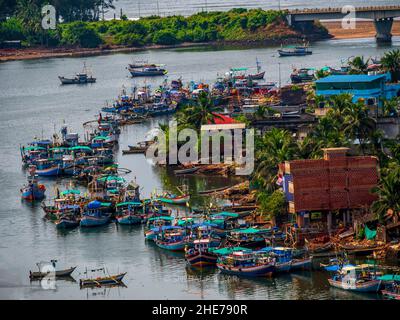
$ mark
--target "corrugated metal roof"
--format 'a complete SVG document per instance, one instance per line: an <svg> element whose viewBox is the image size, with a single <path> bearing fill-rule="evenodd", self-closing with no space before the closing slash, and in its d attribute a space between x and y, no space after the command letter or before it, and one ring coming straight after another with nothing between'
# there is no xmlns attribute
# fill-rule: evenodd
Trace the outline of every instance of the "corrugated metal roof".
<svg viewBox="0 0 400 320"><path fill-rule="evenodd" d="M343 82L347 83L352 82L370 82L374 81L378 79L386 78L386 77L385 73L381 75L333 75L317 80L316 83L343 83Z"/></svg>

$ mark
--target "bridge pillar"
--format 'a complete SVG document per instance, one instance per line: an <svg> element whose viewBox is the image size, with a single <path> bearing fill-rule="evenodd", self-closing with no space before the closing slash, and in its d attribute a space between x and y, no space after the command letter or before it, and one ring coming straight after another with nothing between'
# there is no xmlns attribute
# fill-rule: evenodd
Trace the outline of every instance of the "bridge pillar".
<svg viewBox="0 0 400 320"><path fill-rule="evenodd" d="M391 33L393 22L393 18L384 18L382 19L378 19L374 20L375 28L376 30L376 34L375 39L376 37L377 42L391 42L392 38L392 34Z"/></svg>

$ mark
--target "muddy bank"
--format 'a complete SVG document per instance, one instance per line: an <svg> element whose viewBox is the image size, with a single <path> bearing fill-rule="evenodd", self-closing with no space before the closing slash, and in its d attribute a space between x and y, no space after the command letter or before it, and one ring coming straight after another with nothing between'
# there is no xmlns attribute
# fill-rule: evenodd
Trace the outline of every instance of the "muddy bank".
<svg viewBox="0 0 400 320"><path fill-rule="evenodd" d="M373 21L356 21L356 29L343 29L340 21L325 21L320 23L326 27L331 35L336 39L342 39L365 38L371 38L375 37L376 32L375 27ZM394 21L392 32L392 36L400 36L400 21Z"/></svg>

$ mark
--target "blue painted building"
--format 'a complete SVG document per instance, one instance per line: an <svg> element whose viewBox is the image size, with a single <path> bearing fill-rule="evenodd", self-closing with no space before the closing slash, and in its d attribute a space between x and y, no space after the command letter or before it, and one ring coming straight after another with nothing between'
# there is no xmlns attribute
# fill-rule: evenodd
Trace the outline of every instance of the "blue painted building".
<svg viewBox="0 0 400 320"><path fill-rule="evenodd" d="M400 84L391 84L387 82L390 81L390 74L370 75L333 75L320 79L316 81L316 95L328 96L346 93L353 95L353 101L356 102L360 99L364 99L366 102L372 98L375 98L378 105L381 105L382 98L390 99L400 96Z"/></svg>

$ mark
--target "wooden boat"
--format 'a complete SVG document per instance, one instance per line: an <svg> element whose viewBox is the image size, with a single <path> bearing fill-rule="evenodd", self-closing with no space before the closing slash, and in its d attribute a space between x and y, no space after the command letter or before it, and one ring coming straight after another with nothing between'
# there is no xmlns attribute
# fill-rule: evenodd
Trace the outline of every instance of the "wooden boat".
<svg viewBox="0 0 400 320"><path fill-rule="evenodd" d="M308 46L297 46L292 49L287 50L281 49L278 50L279 56L281 57L298 56L302 56L311 55L313 51L309 50Z"/></svg>
<svg viewBox="0 0 400 320"><path fill-rule="evenodd" d="M120 273L120 274L103 277L99 277L91 279L80 279L80 285L81 287L90 286L97 286L99 287L103 285L111 285L122 284L122 280L126 274L127 273Z"/></svg>
<svg viewBox="0 0 400 320"><path fill-rule="evenodd" d="M132 77L136 77L155 76L162 76L166 74L167 74L167 70L163 68L156 66L146 66L142 68L128 68L129 72L131 73Z"/></svg>
<svg viewBox="0 0 400 320"><path fill-rule="evenodd" d="M226 186L224 187L218 188L206 190L200 191L197 193L200 195L206 195L215 193L223 191L230 188L230 186Z"/></svg>
<svg viewBox="0 0 400 320"><path fill-rule="evenodd" d="M185 248L185 259L189 265L197 267L201 267L209 265L215 265L217 261L218 256L212 252L209 251L210 245L210 239L197 239L193 241L194 248Z"/></svg>
<svg viewBox="0 0 400 320"><path fill-rule="evenodd" d="M51 274L51 271L48 271L44 272L40 271L40 267L40 263L37 263L39 270L39 271L35 272L29 271L29 278L32 279L40 279ZM76 266L68 269L60 270L55 270L55 276L58 277L67 277L71 276L71 275L76 268ZM55 266L56 260L53 260L49 263L51 263L54 268L55 268Z"/></svg>
<svg viewBox="0 0 400 320"><path fill-rule="evenodd" d="M342 268L328 280L329 284L334 287L345 290L359 292L378 292L380 288L382 281L377 278L376 273L369 271L370 265L362 265L358 266L348 265Z"/></svg>
<svg viewBox="0 0 400 320"><path fill-rule="evenodd" d="M45 194L46 188L43 184L39 184L37 179L38 177L36 174L36 168L35 166L31 166L29 167L29 171L28 182L20 189L22 199L26 200L31 201L41 200L45 198Z"/></svg>
<svg viewBox="0 0 400 320"><path fill-rule="evenodd" d="M267 237L272 233L272 229L264 229L248 228L243 229L235 229L229 232L226 239L227 239L226 243L235 247L239 246L247 248L260 248L265 246L265 241Z"/></svg>
<svg viewBox="0 0 400 320"><path fill-rule="evenodd" d="M59 229L71 229L79 226L80 222L80 218L76 217L78 216L70 215L62 215L56 222L55 220L56 228Z"/></svg>
<svg viewBox="0 0 400 320"><path fill-rule="evenodd" d="M195 172L200 168L198 167L193 167L189 168L176 170L174 170L174 174L178 175L183 174L190 174Z"/></svg>
<svg viewBox="0 0 400 320"><path fill-rule="evenodd" d="M334 248L334 244L333 243L329 241L329 237L321 237L308 241L310 240L305 239L305 246L308 251L313 254L316 254L330 251Z"/></svg>
<svg viewBox="0 0 400 320"><path fill-rule="evenodd" d="M241 251L235 251L230 254L226 256L220 256L217 261L217 267L221 272L229 275L233 275L249 277L260 277L271 276L275 270L275 267L270 258L263 256L259 256L255 253L248 249L245 249Z"/></svg>
<svg viewBox="0 0 400 320"><path fill-rule="evenodd" d="M388 274L378 277L378 279L384 281L384 288L381 292L384 297L388 299L396 300L400 300L400 275L397 275Z"/></svg>
<svg viewBox="0 0 400 320"><path fill-rule="evenodd" d="M112 203L102 203L96 200L89 203L86 208L82 215L80 222L80 227L92 227L104 225L109 223L111 216L110 207Z"/></svg>
<svg viewBox="0 0 400 320"><path fill-rule="evenodd" d="M162 197L159 197L158 200L165 203L180 205L185 204L190 200L190 195L186 194L178 196L179 195L167 194Z"/></svg>
<svg viewBox="0 0 400 320"><path fill-rule="evenodd" d="M89 76L85 73L77 73L75 77L73 78L66 78L62 76L60 76L58 77L61 82L61 84L65 85L66 84L81 84L94 83L96 82L96 78Z"/></svg>
<svg viewBox="0 0 400 320"><path fill-rule="evenodd" d="M315 80L314 70L310 68L302 68L300 69L294 69L290 76L292 84L293 83L294 84L311 82L311 81Z"/></svg>
<svg viewBox="0 0 400 320"><path fill-rule="evenodd" d="M341 245L341 249L342 249L349 254L362 255L367 255L374 252L374 251L378 251L383 249L387 246L383 245L374 244L372 245Z"/></svg>
<svg viewBox="0 0 400 320"><path fill-rule="evenodd" d="M310 269L312 266L312 258L311 256L309 257L297 258L292 260L291 265L291 270L297 270Z"/></svg>
<svg viewBox="0 0 400 320"><path fill-rule="evenodd" d="M128 225L140 224L144 220L143 213L143 205L141 202L137 202L127 201L129 202L124 202L116 204L116 219L119 224Z"/></svg>
<svg viewBox="0 0 400 320"><path fill-rule="evenodd" d="M185 234L185 230L182 228L175 228L167 230L162 230L161 233L156 236L156 240L155 241L158 247L168 250L173 251L183 251L187 243L186 235Z"/></svg>

